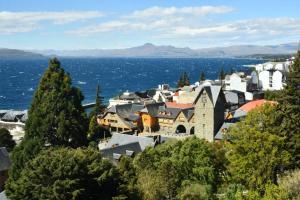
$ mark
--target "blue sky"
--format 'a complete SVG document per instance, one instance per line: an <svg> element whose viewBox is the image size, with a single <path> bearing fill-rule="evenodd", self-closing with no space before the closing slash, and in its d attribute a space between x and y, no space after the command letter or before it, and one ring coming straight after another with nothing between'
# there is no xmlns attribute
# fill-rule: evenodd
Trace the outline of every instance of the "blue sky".
<svg viewBox="0 0 300 200"><path fill-rule="evenodd" d="M170 45L181 47L201 48L217 46L226 46L240 44L257 44L264 45L297 42L300 38L300 0L253 0L249 1L243 0L164 0L25 0L0 0L0 47L23 49L80 49L121 48L137 46L146 43L152 43L158 45Z"/></svg>

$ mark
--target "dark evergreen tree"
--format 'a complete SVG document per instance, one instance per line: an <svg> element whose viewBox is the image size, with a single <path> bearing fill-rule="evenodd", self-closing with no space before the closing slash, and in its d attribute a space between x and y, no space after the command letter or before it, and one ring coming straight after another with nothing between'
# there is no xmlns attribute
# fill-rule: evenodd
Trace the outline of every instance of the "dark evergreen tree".
<svg viewBox="0 0 300 200"><path fill-rule="evenodd" d="M225 73L223 68L222 66L220 73L219 74L219 78L221 81L225 79Z"/></svg>
<svg viewBox="0 0 300 200"><path fill-rule="evenodd" d="M26 121L25 134L25 140L35 138L39 139L48 145L59 145L77 147L87 144L86 134L88 125L87 118L81 103L84 98L80 90L72 86L70 76L61 68L60 63L56 58L50 60L48 68L43 76L35 93L29 113L28 121Z"/></svg>
<svg viewBox="0 0 300 200"><path fill-rule="evenodd" d="M4 128L0 128L0 147L6 147L6 148L8 152L12 151L16 144L12 137L10 133L7 129Z"/></svg>
<svg viewBox="0 0 300 200"><path fill-rule="evenodd" d="M200 81L205 81L206 79L205 74L202 70L200 77Z"/></svg>
<svg viewBox="0 0 300 200"><path fill-rule="evenodd" d="M44 147L43 143L40 140L36 139L26 139L28 140L23 140L19 145L15 147L12 153L11 159L12 161L12 165L9 171L9 182L14 181L18 179L22 170L25 166L27 162L34 158Z"/></svg>
<svg viewBox="0 0 300 200"><path fill-rule="evenodd" d="M283 90L281 95L277 99L279 103L280 112L282 116L281 131L287 138L287 148L290 152L294 160L294 164L292 167L300 166L300 50L299 50L293 64L291 66L287 75L286 85Z"/></svg>
<svg viewBox="0 0 300 200"><path fill-rule="evenodd" d="M184 86L189 86L190 85L190 81L187 73L185 72L184 71L183 78L184 76L183 80Z"/></svg>
<svg viewBox="0 0 300 200"><path fill-rule="evenodd" d="M183 73L182 73L178 82L177 85L178 89L180 87L189 86L190 85L190 81L188 76L186 72L185 72Z"/></svg>
<svg viewBox="0 0 300 200"><path fill-rule="evenodd" d="M183 87L184 85L183 75L182 73L177 83L177 88Z"/></svg>
<svg viewBox="0 0 300 200"><path fill-rule="evenodd" d="M48 200L67 199L85 199L96 200L100 199L107 200L111 200L113 197L121 195L119 192L120 176L117 170L107 159L103 159L97 150L76 148L78 149L66 148L49 148L49 149L41 151L36 157L27 164L16 181L12 182L8 181L6 187L6 193L9 199Z"/></svg>
<svg viewBox="0 0 300 200"><path fill-rule="evenodd" d="M96 116L103 113L106 107L103 102L104 102L104 98L101 95L101 89L99 85L97 85L96 95L95 102L95 106L93 110L90 114L90 119L92 116Z"/></svg>

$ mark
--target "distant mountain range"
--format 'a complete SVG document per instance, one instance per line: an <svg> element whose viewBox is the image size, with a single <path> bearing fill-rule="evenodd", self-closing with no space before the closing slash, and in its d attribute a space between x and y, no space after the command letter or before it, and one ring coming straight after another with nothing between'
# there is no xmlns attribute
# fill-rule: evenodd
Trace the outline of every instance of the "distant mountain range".
<svg viewBox="0 0 300 200"><path fill-rule="evenodd" d="M94 49L72 50L32 50L29 52L20 50L0 49L0 58L4 56L17 56L19 55L25 57L32 55L33 56L42 56L50 57L54 56L65 57L137 57L160 58L190 58L205 57L203 58L212 57L245 57L253 55L258 55L263 54L267 55L290 54L295 54L298 48L298 43L291 43L276 45L268 45L264 46L254 45L239 45L224 47L218 47L198 49L184 48L179 48L172 46L158 46L148 43L144 44L144 45L136 47L121 49Z"/></svg>
<svg viewBox="0 0 300 200"><path fill-rule="evenodd" d="M10 49L4 48L0 48L0 59L9 59L13 58L14 59L32 59L43 58L44 56L40 54L27 51L22 50Z"/></svg>

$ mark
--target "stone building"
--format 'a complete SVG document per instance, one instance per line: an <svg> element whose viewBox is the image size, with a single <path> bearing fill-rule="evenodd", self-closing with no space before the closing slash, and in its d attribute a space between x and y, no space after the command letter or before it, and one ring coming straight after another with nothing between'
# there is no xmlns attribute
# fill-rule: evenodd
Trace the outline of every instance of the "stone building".
<svg viewBox="0 0 300 200"><path fill-rule="evenodd" d="M225 107L224 109L225 102L225 98L221 88L221 86L211 85L203 86L194 102L195 108L194 112L195 118L195 133L196 137L205 139L209 141L214 141L214 137L222 125L224 121L224 115Z"/></svg>

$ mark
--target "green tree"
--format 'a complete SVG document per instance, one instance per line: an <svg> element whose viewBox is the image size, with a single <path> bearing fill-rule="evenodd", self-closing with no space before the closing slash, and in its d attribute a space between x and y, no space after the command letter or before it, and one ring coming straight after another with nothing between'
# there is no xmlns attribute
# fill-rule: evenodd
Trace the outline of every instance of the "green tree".
<svg viewBox="0 0 300 200"><path fill-rule="evenodd" d="M276 110L275 105L267 104L258 108L257 108L249 113L244 121L238 123L230 129L227 138L231 141L227 143L228 150L227 157L229 161L228 170L231 176L232 182L244 185L248 189L257 191L260 193L264 193L266 185L270 183L273 184L277 184L277 176L285 166L289 165L290 159L290 155L285 149L285 138L279 135L277 131L277 119L274 114L275 110Z"/></svg>
<svg viewBox="0 0 300 200"><path fill-rule="evenodd" d="M177 88L183 87L184 85L183 75L182 73L177 83Z"/></svg>
<svg viewBox="0 0 300 200"><path fill-rule="evenodd" d="M225 75L226 75L222 66L220 73L219 74L219 78L221 81L225 79Z"/></svg>
<svg viewBox="0 0 300 200"><path fill-rule="evenodd" d="M99 125L97 121L97 117L95 116L96 115L92 116L90 120L88 134L88 138L90 141L94 141L94 140L98 141L98 139L106 137L105 136L105 134L104 136L106 130ZM107 130L107 134L106 136L109 136Z"/></svg>
<svg viewBox="0 0 300 200"><path fill-rule="evenodd" d="M183 75L183 80L184 86L189 86L190 85L190 81L187 73L185 71Z"/></svg>
<svg viewBox="0 0 300 200"><path fill-rule="evenodd" d="M101 95L101 89L99 85L97 85L96 95L95 102L95 106L93 110L90 114L90 119L92 116L96 116L103 113L104 112L106 107L103 103L104 99Z"/></svg>
<svg viewBox="0 0 300 200"><path fill-rule="evenodd" d="M29 113L29 116L25 128L25 140L32 138L38 138L46 144L52 145L77 147L87 144L86 134L87 130L87 117L81 104L84 97L78 88L72 87L70 77L60 66L60 62L55 58L50 60L48 68L44 74L35 93Z"/></svg>
<svg viewBox="0 0 300 200"><path fill-rule="evenodd" d="M200 81L205 81L206 79L205 74L202 70L200 77Z"/></svg>
<svg viewBox="0 0 300 200"><path fill-rule="evenodd" d="M195 184L205 185L206 191L208 195L212 195L216 190L218 182L219 170L216 168L220 165L216 163L217 158L213 146L207 142L194 137L181 141L169 141L154 148L149 148L144 151L135 158L134 163L139 179L139 183L145 182L145 187L138 184L141 188L142 195L149 194L150 196L150 187L145 181L153 177L151 184L159 186L155 190L157 195L160 195L158 199L175 199L179 197L180 192L184 190L188 185Z"/></svg>
<svg viewBox="0 0 300 200"><path fill-rule="evenodd" d="M300 166L300 86L299 88L300 82L300 51L298 51L296 58L291 66L287 75L286 85L282 91L282 93L278 99L279 104L279 108L278 112L282 113L282 119L280 132L287 137L287 142L286 140L287 148L290 152L292 156L293 163L292 167Z"/></svg>
<svg viewBox="0 0 300 200"><path fill-rule="evenodd" d="M21 173L21 176L14 182L8 182L6 189L6 193L9 199L39 200L76 199L111 199L112 197L120 195L118 192L119 188L119 174L115 167L107 160L103 159L97 150L88 149L54 148L50 148L47 150L43 151L27 164Z"/></svg>
<svg viewBox="0 0 300 200"><path fill-rule="evenodd" d="M10 152L12 151L16 144L12 137L10 133L7 129L3 128L0 128L0 147L6 147L7 151Z"/></svg>
<svg viewBox="0 0 300 200"><path fill-rule="evenodd" d="M185 72L183 73L182 73L178 82L177 85L178 89L180 87L189 86L190 85L190 81L188 76L186 72Z"/></svg>
<svg viewBox="0 0 300 200"><path fill-rule="evenodd" d="M133 160L132 158L123 156L118 164L117 168L121 176L121 181L120 190L131 200L136 200L141 199L137 183L137 176L136 171L133 165Z"/></svg>
<svg viewBox="0 0 300 200"><path fill-rule="evenodd" d="M8 182L12 182L18 179L22 170L25 166L27 162L28 162L36 156L44 147L43 143L40 140L36 139L26 139L28 140L23 140L19 145L15 147L12 153L11 159L12 161L12 165L9 171L9 177Z"/></svg>
<svg viewBox="0 0 300 200"><path fill-rule="evenodd" d="M184 187L183 191L180 194L179 199L182 200L206 200L211 199L208 197L210 197L208 193L207 195L207 191L206 187L200 184L189 184L188 186Z"/></svg>
<svg viewBox="0 0 300 200"><path fill-rule="evenodd" d="M282 91L281 90L277 90L276 92L276 90L272 91L270 90L266 90L268 91L264 91L264 99L273 101L277 101L279 97L280 98L282 94Z"/></svg>

